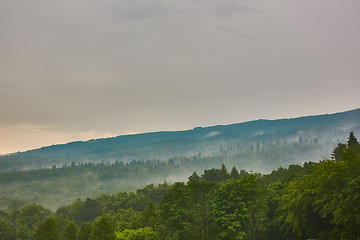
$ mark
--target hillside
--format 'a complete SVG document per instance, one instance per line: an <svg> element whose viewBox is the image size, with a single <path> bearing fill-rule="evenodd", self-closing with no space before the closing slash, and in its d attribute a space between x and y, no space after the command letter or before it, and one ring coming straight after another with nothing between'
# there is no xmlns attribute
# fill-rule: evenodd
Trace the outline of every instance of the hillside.
<svg viewBox="0 0 360 240"><path fill-rule="evenodd" d="M145 239L154 240L176 239L180 240L195 239L203 240L216 239L271 240L275 239L286 240L319 239L317 240L340 239L348 240L359 239L360 233L358 226L360 217L359 199L360 169L360 145L355 135L351 132L347 142L339 144L334 150L336 154L333 159L319 162L307 162L302 165L290 165L285 168L279 168L268 174L251 173L234 168L228 169L223 165L219 168L213 168L189 175L185 181L173 183L151 184L132 192L124 191L101 195L95 198L76 199L61 206L54 207L52 211L39 204L29 203L24 199L13 199L0 206L0 239L12 240L19 239L54 239L75 240L96 240L100 239L123 240ZM66 194L74 188L79 188L78 182L71 182L66 189L48 188L44 196L52 195L54 190ZM43 169L36 171L35 177L47 173L58 174L58 169ZM64 172L77 172L85 166L72 166L60 169ZM97 166L99 171L106 166ZM59 202L59 196L52 201ZM83 179L81 185L88 182ZM174 166L169 164L165 169ZM105 184L102 189L109 186Z"/></svg>
<svg viewBox="0 0 360 240"><path fill-rule="evenodd" d="M329 149L333 148L337 143L343 141L350 131L360 132L360 108L346 112L289 119L271 120L260 120L228 125L221 125L209 127L200 127L184 131L168 131L119 136L117 137L75 142L50 146L0 157L0 168L2 172L20 169L32 169L55 166L61 166L66 163L95 162L107 162L112 163L116 161L129 162L136 160L156 159L165 160L178 156L192 156L200 153L204 156L211 156L236 153L245 149L253 150L254 148L263 149L272 144L282 144L301 141L318 143L324 145L324 151L316 156L321 158L329 156Z"/></svg>
<svg viewBox="0 0 360 240"><path fill-rule="evenodd" d="M357 136L360 131L360 109L347 112L327 115L305 117L293 119L271 120L260 120L224 126L217 126L174 132L161 132L131 135L51 146L22 153L1 157L0 190L0 208L18 201L35 202L55 209L76 199L90 197L94 198L99 197L103 194L110 194L122 191L132 191L151 183L186 181L188 176L195 171L199 173L206 169L219 168L223 164L229 168L234 166L238 169L255 172L268 173L275 169L293 164L300 164L311 161L317 162L325 158L330 158L331 152L339 142L345 142L350 131L354 131Z"/></svg>

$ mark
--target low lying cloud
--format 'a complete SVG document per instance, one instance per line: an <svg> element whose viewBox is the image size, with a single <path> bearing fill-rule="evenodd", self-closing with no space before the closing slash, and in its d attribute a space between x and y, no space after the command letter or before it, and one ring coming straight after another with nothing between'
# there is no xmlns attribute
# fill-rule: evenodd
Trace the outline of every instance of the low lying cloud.
<svg viewBox="0 0 360 240"><path fill-rule="evenodd" d="M197 1L183 0L166 1L162 0L125 0L119 1L114 0L110 1L92 1L100 10L109 15L114 19L146 19L166 15L170 15L174 14L179 15L195 15L198 17L201 15L213 15L219 17L227 17L238 13L245 14L249 13L252 9L251 7L244 5L237 0L210 0L206 1L202 0Z"/></svg>
<svg viewBox="0 0 360 240"><path fill-rule="evenodd" d="M213 131L209 133L204 137L206 138L213 137L220 134L220 131Z"/></svg>

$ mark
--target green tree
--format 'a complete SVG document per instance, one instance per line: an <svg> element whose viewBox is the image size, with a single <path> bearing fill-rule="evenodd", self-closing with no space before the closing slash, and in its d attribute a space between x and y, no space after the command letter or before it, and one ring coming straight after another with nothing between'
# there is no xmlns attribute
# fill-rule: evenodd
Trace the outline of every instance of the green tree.
<svg viewBox="0 0 360 240"><path fill-rule="evenodd" d="M78 230L79 232L77 224L73 221L71 221L65 228L62 233L62 240L77 240Z"/></svg>
<svg viewBox="0 0 360 240"><path fill-rule="evenodd" d="M102 204L98 201L93 199L87 198L83 206L80 210L78 217L77 215L78 222L85 222L94 220L94 219L100 215L100 211L102 207Z"/></svg>
<svg viewBox="0 0 360 240"><path fill-rule="evenodd" d="M230 178L230 175L229 175L227 170L224 164L222 164L221 169L219 169L213 168L208 170L204 170L204 175L203 173L202 178L205 182L206 181L220 182L226 180Z"/></svg>
<svg viewBox="0 0 360 240"><path fill-rule="evenodd" d="M315 193L310 190L315 182L307 181L307 176L289 182L280 197L280 204L277 213L277 220L278 224L284 231L289 239L303 239L307 238L311 239L316 238L318 231L323 229L321 226L323 225L321 216L315 210L313 204L316 199Z"/></svg>
<svg viewBox="0 0 360 240"><path fill-rule="evenodd" d="M324 239L337 238L340 234L342 239L355 239L360 236L359 222L360 216L360 209L359 205L360 197L360 153L355 151L351 144L356 147L355 137L350 134L348 144L339 156L342 161L324 160L314 165L311 172L290 182L284 190L280 200L278 219L283 228L291 231L299 238L311 238Z"/></svg>
<svg viewBox="0 0 360 240"><path fill-rule="evenodd" d="M81 227L77 236L77 239L75 240L89 240L91 236L93 230L93 226L91 222L85 222L87 223L83 223Z"/></svg>
<svg viewBox="0 0 360 240"><path fill-rule="evenodd" d="M116 238L115 231L114 233L114 228L110 219L107 215L102 215L95 223L94 228L91 235L91 240L115 240Z"/></svg>
<svg viewBox="0 0 360 240"><path fill-rule="evenodd" d="M4 218L0 218L0 240L15 240L15 230L14 226L10 223L7 222Z"/></svg>
<svg viewBox="0 0 360 240"><path fill-rule="evenodd" d="M159 231L162 238L179 240L188 239L196 239L196 235L194 229L196 227L193 223L195 218L194 213L191 208L190 196L187 188L184 183L175 183L172 188L170 188L168 192L165 193L161 202L160 203L160 215L161 225Z"/></svg>
<svg viewBox="0 0 360 240"><path fill-rule="evenodd" d="M231 178L236 179L238 179L240 176L239 172L237 171L236 167L233 167L230 174Z"/></svg>
<svg viewBox="0 0 360 240"><path fill-rule="evenodd" d="M216 182L196 181L192 181L187 184L187 189L188 191L190 204L189 205L190 209L194 216L192 220L194 235L196 235L196 239L202 240L206 240L213 239L217 234L217 229L214 223L214 219L211 214L212 208L211 196L216 189L218 188L218 184Z"/></svg>
<svg viewBox="0 0 360 240"><path fill-rule="evenodd" d="M223 181L229 179L229 177L230 177L226 167L223 163L222 165L218 176L218 181Z"/></svg>
<svg viewBox="0 0 360 240"><path fill-rule="evenodd" d="M57 225L55 220L53 219L55 218L47 218L44 223L40 225L36 231L35 235L35 239L38 240L59 240L60 238L60 232Z"/></svg>
<svg viewBox="0 0 360 240"><path fill-rule="evenodd" d="M264 214L263 207L264 205L261 197L264 193L255 175L249 175L249 176L227 182L215 192L214 199L213 213L215 217L215 220L219 227L220 231L220 239L234 239L238 240L243 239L256 239L260 234L262 221L262 217Z"/></svg>
<svg viewBox="0 0 360 240"><path fill-rule="evenodd" d="M27 227L29 226L23 225L19 225L21 226L17 226L16 230L15 234L16 232L16 239L19 240L33 239L33 235L34 235L32 230Z"/></svg>
<svg viewBox="0 0 360 240"><path fill-rule="evenodd" d="M333 151L331 155L333 160L340 161L341 159L342 161L341 156L344 152L346 150L347 146L346 144L339 143L338 145Z"/></svg>
<svg viewBox="0 0 360 240"><path fill-rule="evenodd" d="M111 219L114 224L115 222L116 230L121 231L122 231L126 229L140 228L142 223L139 219L139 212L134 210L131 208L127 209L118 209L115 214L112 210L108 214L108 215Z"/></svg>
<svg viewBox="0 0 360 240"><path fill-rule="evenodd" d="M151 227L152 229L156 229L158 217L158 213L155 205L150 199L149 202L147 206L144 211L140 213L139 220L139 225L142 227Z"/></svg>
<svg viewBox="0 0 360 240"><path fill-rule="evenodd" d="M18 225L25 225L32 229L36 226L40 224L41 222L46 221L44 220L52 215L52 214L51 210L47 209L40 205L39 204L31 203L18 210L14 212L12 217L15 219L15 224Z"/></svg>
<svg viewBox="0 0 360 240"><path fill-rule="evenodd" d="M134 229L127 229L122 232L118 232L116 233L117 237L118 240L158 240L156 232L151 229L153 228L147 227L144 228Z"/></svg>
<svg viewBox="0 0 360 240"><path fill-rule="evenodd" d="M194 171L193 174L187 179L191 182L192 181L200 181L201 179L198 174Z"/></svg>
<svg viewBox="0 0 360 240"><path fill-rule="evenodd" d="M354 134L354 132L350 132L348 140L348 148L353 149L357 151L359 151L360 150L360 146L358 141Z"/></svg>

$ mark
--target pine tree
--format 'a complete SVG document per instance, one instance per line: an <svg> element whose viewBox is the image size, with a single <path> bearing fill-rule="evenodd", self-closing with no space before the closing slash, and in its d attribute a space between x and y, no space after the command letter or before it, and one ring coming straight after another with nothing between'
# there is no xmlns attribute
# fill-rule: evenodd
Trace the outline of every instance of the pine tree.
<svg viewBox="0 0 360 240"><path fill-rule="evenodd" d="M229 175L227 169L224 164L222 164L219 174L218 179L219 181L223 181L228 179L229 177Z"/></svg>
<svg viewBox="0 0 360 240"><path fill-rule="evenodd" d="M357 139L354 135L354 132L350 132L348 140L348 148L352 149L356 151L359 151L360 149L360 145Z"/></svg>
<svg viewBox="0 0 360 240"><path fill-rule="evenodd" d="M200 181L201 179L198 174L194 171L192 175L188 178L189 182L194 181Z"/></svg>
<svg viewBox="0 0 360 240"><path fill-rule="evenodd" d="M338 161L342 160L341 157L341 156L347 148L347 145L345 144L339 143L338 145L333 151L331 155L333 160Z"/></svg>
<svg viewBox="0 0 360 240"><path fill-rule="evenodd" d="M239 173L236 168L237 167L233 167L230 174L233 179L238 179L240 175L239 174Z"/></svg>

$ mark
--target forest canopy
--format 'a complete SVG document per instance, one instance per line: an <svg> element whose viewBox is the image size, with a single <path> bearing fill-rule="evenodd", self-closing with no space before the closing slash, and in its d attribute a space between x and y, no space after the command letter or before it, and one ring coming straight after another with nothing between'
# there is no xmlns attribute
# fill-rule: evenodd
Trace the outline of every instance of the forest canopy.
<svg viewBox="0 0 360 240"><path fill-rule="evenodd" d="M332 159L326 159L319 162L307 162L302 165L291 165L286 168L281 167L269 174L249 173L243 170L239 171L234 167L229 172L224 164L219 168L206 169L201 176L195 172L189 177L187 182L166 183L157 185L151 184L134 192L121 192L92 199L78 200L59 208L54 212L37 204L15 205L0 212L0 239L12 240L21 239L75 239L79 240L86 239L96 240L101 239L204 239L266 239L358 239L360 235L360 144L351 132L347 143L338 145L332 152Z"/></svg>

